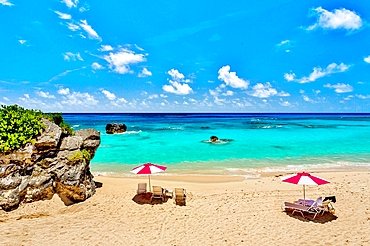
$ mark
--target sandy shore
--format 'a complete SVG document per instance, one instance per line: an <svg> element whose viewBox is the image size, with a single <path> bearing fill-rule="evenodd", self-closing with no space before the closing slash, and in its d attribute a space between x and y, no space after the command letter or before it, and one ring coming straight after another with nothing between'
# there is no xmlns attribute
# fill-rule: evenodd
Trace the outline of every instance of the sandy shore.
<svg viewBox="0 0 370 246"><path fill-rule="evenodd" d="M17 210L10 212L0 211L0 245L180 245L326 245L370 245L370 171L349 172L324 172L315 174L332 182L327 185L306 187L306 197L313 198L335 195L338 201L334 204L336 211L335 217L330 214L319 216L314 220L305 219L299 214L292 215L281 210L281 204L285 201L292 201L303 197L302 186L283 183L274 175L253 179L230 176L152 176L151 185L159 185L169 189L180 187L187 188L187 206L179 206L174 203L174 199L169 199L162 203L149 204L145 198L136 196L137 183L148 181L146 177L130 178L96 177L95 180L102 183L96 194L85 202L65 207L59 197L54 196L52 200L21 205Z"/></svg>

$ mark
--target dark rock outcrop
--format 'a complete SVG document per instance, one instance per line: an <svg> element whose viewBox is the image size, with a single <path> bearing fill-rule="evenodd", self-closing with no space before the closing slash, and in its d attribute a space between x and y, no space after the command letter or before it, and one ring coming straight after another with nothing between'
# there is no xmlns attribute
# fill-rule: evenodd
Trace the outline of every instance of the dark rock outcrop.
<svg viewBox="0 0 370 246"><path fill-rule="evenodd" d="M95 184L89 167L90 161L94 156L97 149L100 144L100 133L93 129L82 130L76 131L75 136L68 136L63 133L59 126L43 118L43 122L46 126L43 132L36 140L35 144L29 143L21 149L16 150L8 153L0 153L0 207L5 210L10 210L15 208L22 202L30 202L47 199L51 199L54 194L58 194L67 205L77 202L83 201L92 196L95 192Z"/></svg>
<svg viewBox="0 0 370 246"><path fill-rule="evenodd" d="M106 133L108 134L121 133L126 132L127 128L128 127L124 124L118 123L111 123L106 125Z"/></svg>

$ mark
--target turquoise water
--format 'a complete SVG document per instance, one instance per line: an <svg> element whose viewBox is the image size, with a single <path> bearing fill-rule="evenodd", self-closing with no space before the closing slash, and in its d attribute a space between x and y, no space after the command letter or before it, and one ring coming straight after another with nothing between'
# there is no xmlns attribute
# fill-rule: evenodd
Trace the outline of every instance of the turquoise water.
<svg viewBox="0 0 370 246"><path fill-rule="evenodd" d="M91 168L94 173L127 174L135 166L149 162L168 166L168 173L246 174L263 171L280 171L308 169L370 167L370 115L366 114L209 114L64 114L65 120L76 129L93 128L101 132L101 144L91 164ZM106 123L125 123L128 128L126 133L110 135L105 133ZM217 144L208 142L213 134L223 141Z"/></svg>

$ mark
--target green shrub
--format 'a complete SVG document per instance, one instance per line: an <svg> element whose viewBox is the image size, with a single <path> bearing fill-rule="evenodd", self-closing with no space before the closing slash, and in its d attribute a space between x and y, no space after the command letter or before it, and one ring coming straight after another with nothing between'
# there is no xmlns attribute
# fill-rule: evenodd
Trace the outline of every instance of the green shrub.
<svg viewBox="0 0 370 246"><path fill-rule="evenodd" d="M35 141L33 139L40 134L45 126L41 121L41 119L43 116L42 112L38 110L31 110L25 109L17 105L12 105L8 106L2 105L0 111L0 152L5 152L19 148L29 142L33 143Z"/></svg>
<svg viewBox="0 0 370 246"><path fill-rule="evenodd" d="M39 110L31 110L25 109L17 105L12 105L8 106L2 105L0 109L0 152L5 152L17 149L23 146L27 143L34 143L37 136L41 134L41 133L45 127L40 118L45 118L53 122L58 125L61 129L66 131L70 135L74 135L74 131L72 127L65 123L61 113L56 113L44 114Z"/></svg>
<svg viewBox="0 0 370 246"><path fill-rule="evenodd" d="M80 152L82 152L83 156L85 159L85 160L90 161L91 160L91 156L90 152L85 149L84 149Z"/></svg>
<svg viewBox="0 0 370 246"><path fill-rule="evenodd" d="M75 133L75 132L72 127L68 124L64 122L64 117L63 119L62 113L47 113L49 114L44 114L44 118L45 118L53 122L60 127L60 128L68 133L68 135L74 135Z"/></svg>
<svg viewBox="0 0 370 246"><path fill-rule="evenodd" d="M80 151L75 151L74 153L67 157L67 158L69 161L75 163L73 162L77 162L81 160L84 160L84 156L82 152Z"/></svg>

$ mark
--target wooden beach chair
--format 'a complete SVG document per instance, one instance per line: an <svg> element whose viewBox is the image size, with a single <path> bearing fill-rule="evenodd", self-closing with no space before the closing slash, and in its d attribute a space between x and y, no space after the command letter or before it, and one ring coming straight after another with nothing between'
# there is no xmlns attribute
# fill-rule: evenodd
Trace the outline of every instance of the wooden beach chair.
<svg viewBox="0 0 370 246"><path fill-rule="evenodd" d="M152 202L152 199L162 199L163 202L165 198L165 189L164 189L160 186L153 186L152 194L151 199Z"/></svg>
<svg viewBox="0 0 370 246"><path fill-rule="evenodd" d="M138 196L140 194L146 194L147 190L147 183L139 183L138 186L137 192Z"/></svg>
<svg viewBox="0 0 370 246"><path fill-rule="evenodd" d="M186 205L186 189L182 188L175 188L175 201L176 205Z"/></svg>

